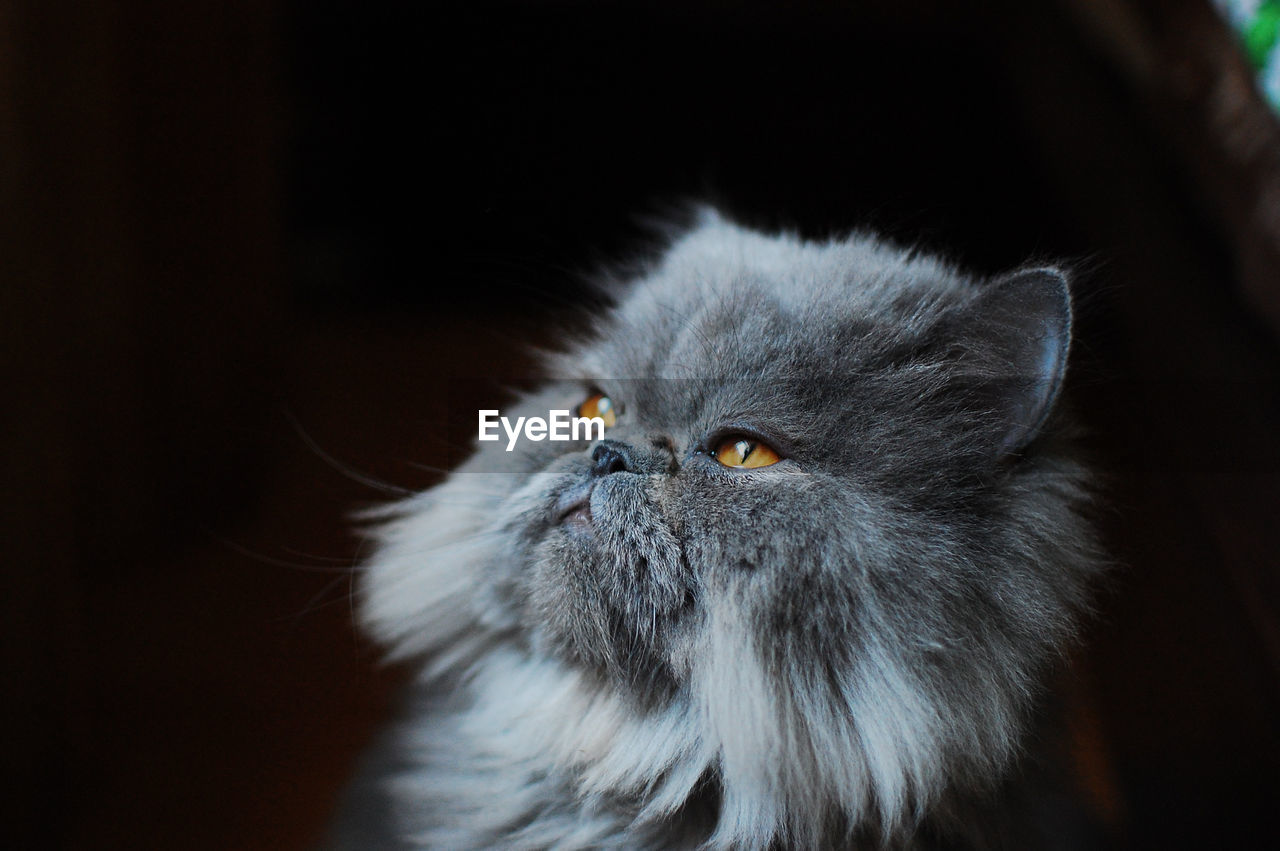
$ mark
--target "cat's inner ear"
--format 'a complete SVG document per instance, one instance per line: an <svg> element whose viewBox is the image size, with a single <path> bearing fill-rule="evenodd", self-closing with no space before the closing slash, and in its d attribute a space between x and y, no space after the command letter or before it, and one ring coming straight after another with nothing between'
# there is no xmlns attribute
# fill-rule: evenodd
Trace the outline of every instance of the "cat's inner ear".
<svg viewBox="0 0 1280 851"><path fill-rule="evenodd" d="M1050 267L1019 270L992 281L966 311L971 333L978 333L980 341L994 356L994 371L989 392L994 393L994 408L1003 418L1004 432L999 444L1000 454L1018 452L1035 437L1048 417L1058 396L1066 370L1072 330L1072 308L1067 278L1061 270Z"/></svg>

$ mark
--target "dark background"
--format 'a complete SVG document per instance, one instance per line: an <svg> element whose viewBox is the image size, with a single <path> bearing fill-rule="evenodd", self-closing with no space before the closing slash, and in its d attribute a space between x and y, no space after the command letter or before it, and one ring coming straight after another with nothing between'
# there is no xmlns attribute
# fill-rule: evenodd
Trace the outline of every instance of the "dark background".
<svg viewBox="0 0 1280 851"><path fill-rule="evenodd" d="M563 314L592 301L583 277L655 250L650 220L692 199L715 202L742 222L817 236L870 226L990 274L1031 259L1065 258L1078 269L1079 331L1072 390L1109 487L1101 522L1120 568L1064 688L1082 794L1120 847L1245 847L1280 799L1280 468L1277 334L1238 296L1243 238L1224 208L1212 154L1184 143L1197 125L1136 85L1076 11L1089 3L745 3L308 3L19 0L0 12L0 198L4 588L5 834L8 848L306 848L319 837L354 757L384 716L397 678L353 630L348 590L361 547L350 513L434 480L463 450L477 407L497 407L508 384L528 377L527 345L554 339ZM1159 34L1164 14L1142 18Z"/></svg>

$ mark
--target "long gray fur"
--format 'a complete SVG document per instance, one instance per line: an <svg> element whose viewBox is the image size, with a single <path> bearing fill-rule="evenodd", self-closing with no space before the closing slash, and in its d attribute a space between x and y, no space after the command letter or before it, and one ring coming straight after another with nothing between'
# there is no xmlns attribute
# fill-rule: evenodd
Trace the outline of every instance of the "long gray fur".
<svg viewBox="0 0 1280 851"><path fill-rule="evenodd" d="M1068 352L1072 319L1065 274L1054 268L1027 269L993 281L973 280L933 257L901 250L864 235L818 243L748 231L704 210L697 224L624 291L591 340L548 359L548 384L502 411L513 418L573 407L597 389L625 407L606 437L626 464L602 475L586 442L486 443L440 486L384 512L378 549L360 586L360 617L373 636L420 671L413 707L388 735L365 794L381 795L377 829L411 848L760 848L993 846L1011 843L1009 809L1026 805L1018 788L1025 737L1048 667L1073 635L1101 562L1087 520L1088 476L1071 454L1066 417L1056 402ZM755 470L727 469L707 455L709 439L746 427L770 439L784 460ZM590 488L591 528L565 528L556 505L574 488Z"/></svg>

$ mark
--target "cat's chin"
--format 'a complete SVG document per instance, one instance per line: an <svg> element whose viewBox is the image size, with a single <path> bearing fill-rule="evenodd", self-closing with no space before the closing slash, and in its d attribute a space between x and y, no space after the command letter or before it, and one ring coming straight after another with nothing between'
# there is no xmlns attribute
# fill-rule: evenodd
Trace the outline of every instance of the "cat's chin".
<svg viewBox="0 0 1280 851"><path fill-rule="evenodd" d="M524 533L533 543L513 590L515 607L534 640L559 661L623 685L627 692L641 692L649 700L669 693L674 685L669 652L674 637L691 607L692 595L683 549L660 507L655 479L638 475L592 476L570 475L550 483L541 502L546 511L530 517Z"/></svg>

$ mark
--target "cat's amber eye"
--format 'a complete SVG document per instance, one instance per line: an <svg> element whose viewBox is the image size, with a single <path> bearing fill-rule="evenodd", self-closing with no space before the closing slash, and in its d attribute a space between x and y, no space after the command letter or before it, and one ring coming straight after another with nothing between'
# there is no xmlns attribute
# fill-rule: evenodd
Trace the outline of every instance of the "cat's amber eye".
<svg viewBox="0 0 1280 851"><path fill-rule="evenodd" d="M744 435L732 435L723 439L716 445L711 454L718 462L727 467L749 469L769 466L778 463L781 459L776 451L764 443Z"/></svg>
<svg viewBox="0 0 1280 851"><path fill-rule="evenodd" d="M612 400L607 396L598 393L592 395L577 408L577 417L594 418L598 417L602 419L606 428L611 428L616 424L618 412Z"/></svg>

